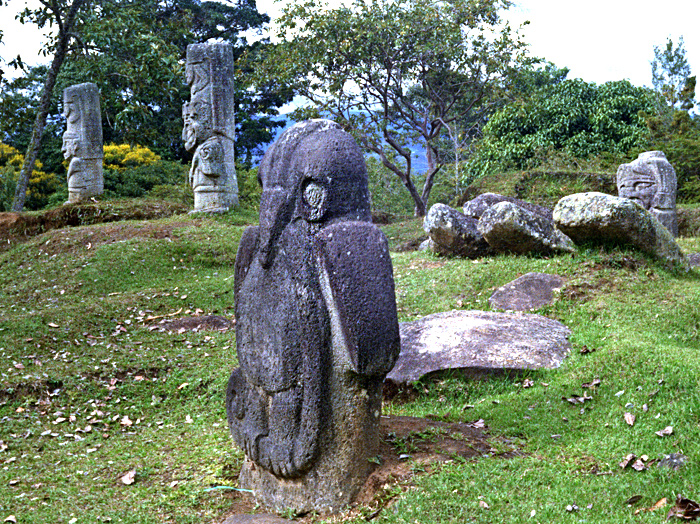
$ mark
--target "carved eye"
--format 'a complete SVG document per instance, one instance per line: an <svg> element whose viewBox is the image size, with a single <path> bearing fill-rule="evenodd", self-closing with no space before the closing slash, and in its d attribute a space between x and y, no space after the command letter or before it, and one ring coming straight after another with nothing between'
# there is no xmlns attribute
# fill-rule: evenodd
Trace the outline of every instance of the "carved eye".
<svg viewBox="0 0 700 524"><path fill-rule="evenodd" d="M303 199L309 208L309 219L314 220L320 220L325 210L325 205L327 198L327 192L324 186L315 181L311 180L306 183L303 189Z"/></svg>
<svg viewBox="0 0 700 524"><path fill-rule="evenodd" d="M651 182L639 181L634 183L634 189L637 190L642 190L650 188L653 184Z"/></svg>

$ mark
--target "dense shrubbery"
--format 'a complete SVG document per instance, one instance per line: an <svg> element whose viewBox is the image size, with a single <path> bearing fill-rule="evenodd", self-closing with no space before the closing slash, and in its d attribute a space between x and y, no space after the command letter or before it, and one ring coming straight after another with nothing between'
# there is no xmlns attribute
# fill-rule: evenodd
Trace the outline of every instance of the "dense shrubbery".
<svg viewBox="0 0 700 524"><path fill-rule="evenodd" d="M183 186L187 180L187 167L179 162L163 160L149 149L138 145L134 146L109 144L104 147L104 161L103 159L105 196L113 198L124 197L140 197L145 195L154 188L161 186ZM166 191L159 188L160 194L165 195ZM186 194L184 190L175 192Z"/></svg>
<svg viewBox="0 0 700 524"><path fill-rule="evenodd" d="M0 211L10 211L12 201L20 170L24 161L24 155L12 146L0 143ZM51 195L60 189L61 181L55 173L48 173L41 170L42 166L41 162L37 161L36 168L32 174L27 190L27 199L25 203L26 209L31 210L41 209L49 203Z"/></svg>
<svg viewBox="0 0 700 524"><path fill-rule="evenodd" d="M577 79L564 81L544 88L529 98L511 103L495 113L483 130L483 138L477 146L476 151L470 162L470 175L474 177L498 170L526 169L539 165L542 157L552 151L562 151L572 157L581 159L606 152L614 154L625 154L631 149L647 143L650 135L641 111L651 112L653 108L651 92L647 89L636 87L626 81L608 82L600 86Z"/></svg>

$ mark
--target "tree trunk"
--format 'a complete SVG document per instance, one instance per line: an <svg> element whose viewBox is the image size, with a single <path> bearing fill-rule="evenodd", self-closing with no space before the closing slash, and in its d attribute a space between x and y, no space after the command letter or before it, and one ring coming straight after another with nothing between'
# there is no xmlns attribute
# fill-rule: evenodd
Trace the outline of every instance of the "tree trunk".
<svg viewBox="0 0 700 524"><path fill-rule="evenodd" d="M24 207L29 180L34 169L38 153L40 149L44 129L56 80L66 55L77 13L84 0L74 0L66 17L62 24L59 23L59 36L51 66L46 77L36 119L34 125L31 139L26 151L24 163L17 182L11 211L21 212Z"/></svg>
<svg viewBox="0 0 700 524"><path fill-rule="evenodd" d="M421 198L417 191L417 190L410 177L403 180L405 186L408 190L415 203L414 214L415 217L424 217L426 214L426 204Z"/></svg>

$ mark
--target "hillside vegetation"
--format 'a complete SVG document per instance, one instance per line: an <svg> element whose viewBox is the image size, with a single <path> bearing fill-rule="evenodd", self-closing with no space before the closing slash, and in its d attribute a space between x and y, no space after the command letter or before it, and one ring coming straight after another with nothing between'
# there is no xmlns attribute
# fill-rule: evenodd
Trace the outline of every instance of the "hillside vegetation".
<svg viewBox="0 0 700 524"><path fill-rule="evenodd" d="M15 516L17 522L217 523L247 495L234 490L242 456L227 432L223 389L236 360L233 320L233 267L237 245L245 225L256 220L253 213L232 212L218 217L179 215L53 229L10 245L0 256L0 518ZM700 273L672 270L634 251L588 247L574 256L536 257L501 256L476 260L445 259L423 252L399 252L395 250L423 234L417 219L382 226L392 246L398 308L401 322L450 309L489 309L488 298L494 289L529 271L557 273L568 280L556 303L536 311L571 327L573 350L561 369L479 381L449 375L416 383L414 393L385 400L384 412L472 423L482 418L491 437L491 451L475 461L457 459L427 468L415 462L410 478L381 486L371 506L331 519L306 515L304 522L430 522L660 522L678 495L699 499L700 421ZM654 463L671 452L686 455L688 464L677 471ZM644 472L618 466L629 453L647 458ZM697 237L680 239L685 251L700 251ZM654 511L637 511L651 508L665 497L668 504ZM625 413L636 416L632 425L626 422ZM655 433L673 427L666 437Z"/></svg>

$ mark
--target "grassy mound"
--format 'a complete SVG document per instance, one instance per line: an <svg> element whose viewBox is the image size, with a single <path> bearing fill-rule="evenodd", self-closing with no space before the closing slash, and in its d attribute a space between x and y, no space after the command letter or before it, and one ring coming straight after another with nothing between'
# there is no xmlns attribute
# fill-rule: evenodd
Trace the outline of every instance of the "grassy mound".
<svg viewBox="0 0 700 524"><path fill-rule="evenodd" d="M228 435L223 396L230 370L236 365L235 334L228 323L233 319L233 266L239 238L252 217L236 212L214 217L184 215L93 224L46 231L0 252L0 439L0 508L19 522L219 523L243 495L234 489L243 456ZM501 256L476 260L444 259L422 252L393 252L397 304L402 322L449 309L487 309L492 290L532 270L560 274L568 280L556 303L536 312L565 323L572 331L573 352L558 371L533 371L523 376L476 382L457 376L417 383L413 394L385 401L384 411L390 415L426 417L452 423L482 421L491 438L478 459L459 458L429 467L410 457L406 476L378 485L376 497L367 507L330 520L308 514L303 522L422 522L660 522L668 510L634 512L680 494L698 500L700 420L700 357L700 273L675 272L634 251L586 249L577 254L546 258ZM384 226L393 250L421 236L419 220ZM686 455L688 464L679 470L658 466L660 458L672 452ZM647 457L642 471L619 465L628 454ZM410 454L414 440L434 438L427 433L401 441L395 452ZM680 240L686 251L700 248L697 237ZM217 318L218 323L190 321L195 317ZM669 436L655 433L672 426Z"/></svg>

